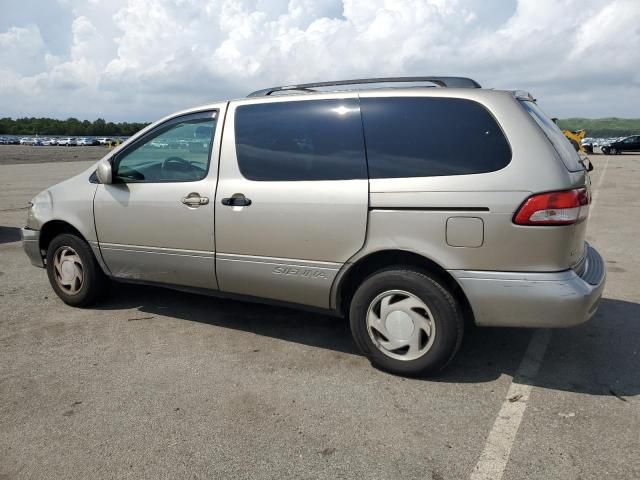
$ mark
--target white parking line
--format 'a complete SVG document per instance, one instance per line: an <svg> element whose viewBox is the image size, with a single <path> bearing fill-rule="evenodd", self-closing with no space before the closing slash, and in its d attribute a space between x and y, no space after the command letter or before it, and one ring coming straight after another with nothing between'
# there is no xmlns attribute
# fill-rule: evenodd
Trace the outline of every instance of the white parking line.
<svg viewBox="0 0 640 480"><path fill-rule="evenodd" d="M596 203L600 195L600 190L609 162L610 157L607 157L603 168L599 178L597 184L594 189L593 196L590 207L592 213L594 211Z"/></svg>
<svg viewBox="0 0 640 480"><path fill-rule="evenodd" d="M475 468L470 477L471 480L499 480L502 476L507 465L513 444L527 405L532 386L528 383L535 378L542 362L551 334L550 330L540 330L534 332L522 361L513 379L497 417L486 441L484 449Z"/></svg>
<svg viewBox="0 0 640 480"><path fill-rule="evenodd" d="M510 385L504 401L486 441L484 449L473 471L470 476L470 480L500 480L504 474L516 436L526 408L532 388L531 383L535 378L542 363L551 335L551 330L537 330L533 335L519 367ZM590 207L593 214L609 161L607 157L593 194L593 198Z"/></svg>

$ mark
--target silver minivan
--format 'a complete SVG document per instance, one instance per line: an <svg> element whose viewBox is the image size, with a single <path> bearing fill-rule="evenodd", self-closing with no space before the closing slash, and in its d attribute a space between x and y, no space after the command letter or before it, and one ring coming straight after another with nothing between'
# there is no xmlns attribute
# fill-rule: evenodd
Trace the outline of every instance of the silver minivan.
<svg viewBox="0 0 640 480"><path fill-rule="evenodd" d="M591 194L588 169L563 134L527 93L484 89L471 79L455 77L406 77L317 83L265 89L238 100L219 102L173 114L145 128L81 174L41 192L32 200L23 234L24 249L34 265L46 268L52 288L66 304L85 308L98 300L110 280L145 283L229 297L300 306L348 317L356 344L378 368L405 375L433 373L447 365L461 344L464 326L559 327L583 323L595 313L607 273L601 256L584 241Z"/></svg>

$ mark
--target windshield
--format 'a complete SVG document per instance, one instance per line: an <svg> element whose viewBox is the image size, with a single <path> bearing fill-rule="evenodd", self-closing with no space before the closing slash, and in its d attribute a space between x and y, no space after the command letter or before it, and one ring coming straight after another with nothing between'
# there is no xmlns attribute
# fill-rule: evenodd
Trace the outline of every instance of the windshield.
<svg viewBox="0 0 640 480"><path fill-rule="evenodd" d="M566 167L570 171L579 171L584 169L581 163L581 160L577 152L556 124L540 109L536 103L528 100L522 100L521 104L543 131L554 147Z"/></svg>

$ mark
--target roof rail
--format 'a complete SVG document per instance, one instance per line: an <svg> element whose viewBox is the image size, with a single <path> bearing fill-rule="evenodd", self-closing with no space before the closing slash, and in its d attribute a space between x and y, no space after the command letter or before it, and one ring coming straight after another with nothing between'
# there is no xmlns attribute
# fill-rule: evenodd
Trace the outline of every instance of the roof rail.
<svg viewBox="0 0 640 480"><path fill-rule="evenodd" d="M463 77L431 76L426 76L422 77L399 77L377 78L369 78L346 80L322 82L273 87L252 92L247 97L269 96L273 93L283 91L302 91L313 92L313 89L319 87L325 87L366 84L383 83L402 83L429 82L434 84L439 87L477 88L481 88L480 84L469 78Z"/></svg>

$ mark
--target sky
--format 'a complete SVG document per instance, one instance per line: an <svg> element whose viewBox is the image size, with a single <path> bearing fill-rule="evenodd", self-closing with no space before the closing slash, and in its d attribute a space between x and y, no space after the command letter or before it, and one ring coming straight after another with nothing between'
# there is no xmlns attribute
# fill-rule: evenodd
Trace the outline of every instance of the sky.
<svg viewBox="0 0 640 480"><path fill-rule="evenodd" d="M0 117L38 116L116 121L151 121L183 108L244 96L254 90L276 85L354 78L415 75L467 75L488 88L529 90L551 117L640 117L640 0L53 0L0 0Z"/></svg>

